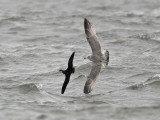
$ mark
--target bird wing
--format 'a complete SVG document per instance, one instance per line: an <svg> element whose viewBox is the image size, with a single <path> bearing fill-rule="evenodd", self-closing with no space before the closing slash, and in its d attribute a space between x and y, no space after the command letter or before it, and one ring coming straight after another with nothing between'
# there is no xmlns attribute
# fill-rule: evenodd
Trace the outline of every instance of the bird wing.
<svg viewBox="0 0 160 120"><path fill-rule="evenodd" d="M70 73L69 75L65 75L65 80L62 87L61 94L63 94L64 93L67 86L69 82L70 78Z"/></svg>
<svg viewBox="0 0 160 120"><path fill-rule="evenodd" d="M86 37L90 45L92 50L92 54L94 55L97 54L95 55L99 54L100 56L101 52L101 47L98 39L95 31L91 23L85 18L84 21L84 25Z"/></svg>
<svg viewBox="0 0 160 120"><path fill-rule="evenodd" d="M72 68L73 66L73 61L75 52L73 52L69 59L68 64L68 68Z"/></svg>
<svg viewBox="0 0 160 120"><path fill-rule="evenodd" d="M94 86L96 80L100 72L101 68L101 64L99 63L92 62L92 68L87 80L84 87L84 93L88 94L89 93L91 92Z"/></svg>

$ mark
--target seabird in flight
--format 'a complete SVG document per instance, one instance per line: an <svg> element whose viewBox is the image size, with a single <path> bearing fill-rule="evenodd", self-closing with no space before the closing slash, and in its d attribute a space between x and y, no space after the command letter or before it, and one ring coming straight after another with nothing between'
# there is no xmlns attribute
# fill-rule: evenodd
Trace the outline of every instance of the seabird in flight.
<svg viewBox="0 0 160 120"><path fill-rule="evenodd" d="M85 18L84 21L84 27L87 40L89 43L91 47L92 51L92 55L87 57L88 59L92 61L92 66L91 71L88 77L87 76L87 80L84 87L84 93L87 94L91 92L94 86L96 80L100 72L102 64L105 66L107 66L109 61L109 53L106 49L104 53L101 52L101 47L95 31L91 23Z"/></svg>
<svg viewBox="0 0 160 120"><path fill-rule="evenodd" d="M68 68L65 70L60 70L64 75L65 73L65 80L62 87L61 94L63 94L64 93L67 86L69 82L71 74L75 72L75 68L73 66L73 61L75 52L73 52L69 59L68 64Z"/></svg>

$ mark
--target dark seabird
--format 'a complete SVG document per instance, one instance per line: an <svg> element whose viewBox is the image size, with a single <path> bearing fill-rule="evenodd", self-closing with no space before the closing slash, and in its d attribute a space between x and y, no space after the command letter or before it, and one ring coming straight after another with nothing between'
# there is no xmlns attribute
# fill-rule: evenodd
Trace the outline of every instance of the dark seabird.
<svg viewBox="0 0 160 120"><path fill-rule="evenodd" d="M92 51L92 55L87 57L88 59L92 61L92 66L91 71L88 77L87 76L87 80L84 87L84 93L87 94L91 92L94 86L96 80L100 72L101 68L102 65L107 66L109 61L109 53L106 49L103 54L101 51L101 47L95 31L90 22L85 18L84 21L84 27L87 40L89 43L91 47Z"/></svg>
<svg viewBox="0 0 160 120"><path fill-rule="evenodd" d="M68 64L68 68L65 70L60 70L64 75L65 73L65 80L62 87L61 94L63 94L64 93L67 86L69 82L71 74L75 72L75 68L73 66L73 61L75 52L73 52L69 59Z"/></svg>

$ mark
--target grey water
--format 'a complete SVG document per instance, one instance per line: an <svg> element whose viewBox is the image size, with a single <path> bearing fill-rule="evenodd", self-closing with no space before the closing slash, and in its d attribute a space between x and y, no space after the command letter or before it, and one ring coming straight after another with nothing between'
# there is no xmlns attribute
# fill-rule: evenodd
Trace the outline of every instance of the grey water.
<svg viewBox="0 0 160 120"><path fill-rule="evenodd" d="M0 120L98 120L160 120L160 29L160 0L69 0L0 0ZM97 33L102 49L107 49L110 53L110 61L108 67L102 68L99 77L97 78L95 86L91 94L85 95L83 92L84 85L91 68L91 62L83 58L91 54L91 49L86 39L83 24L84 18L87 18L93 25ZM64 94L61 94L61 88L64 81L64 75L58 71L67 67L68 60L73 51L75 51L74 65L76 69L75 73L71 75L71 79Z"/></svg>

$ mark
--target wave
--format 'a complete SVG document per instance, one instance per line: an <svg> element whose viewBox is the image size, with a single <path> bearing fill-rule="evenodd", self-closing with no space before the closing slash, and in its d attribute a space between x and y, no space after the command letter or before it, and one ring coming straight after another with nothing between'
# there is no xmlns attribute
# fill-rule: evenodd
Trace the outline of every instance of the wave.
<svg viewBox="0 0 160 120"><path fill-rule="evenodd" d="M139 34L131 36L128 37L130 38L134 38L143 40L150 41L157 43L160 43L160 33L158 32L150 34L149 33L147 34L148 33L144 34Z"/></svg>
<svg viewBox="0 0 160 120"><path fill-rule="evenodd" d="M75 78L72 80L77 80L82 79L86 77L85 75L80 75Z"/></svg>
<svg viewBox="0 0 160 120"><path fill-rule="evenodd" d="M17 31L24 31L28 29L23 26L16 26L11 28L8 30L13 31L8 33L17 33Z"/></svg>
<svg viewBox="0 0 160 120"><path fill-rule="evenodd" d="M145 80L144 85L160 85L160 74L156 74L150 78L146 81Z"/></svg>
<svg viewBox="0 0 160 120"><path fill-rule="evenodd" d="M0 25L7 24L8 22L19 21L25 21L25 17L21 16L17 16L19 15L15 16L17 15L13 16L9 16L0 20Z"/></svg>
<svg viewBox="0 0 160 120"><path fill-rule="evenodd" d="M126 107L128 106L122 107L124 106L116 108L122 111L126 111L130 110L134 111L141 110L148 110L146 111L151 110L153 110L160 109L160 106L158 105L146 105L142 106L132 106Z"/></svg>
<svg viewBox="0 0 160 120"><path fill-rule="evenodd" d="M43 89L43 85L38 83L28 83L30 84L25 84L17 86L15 89L17 89L19 92L20 93L22 94L25 100L25 101L32 102L44 103L49 102L55 102L60 101L64 102L64 100L60 98L61 97L57 95L53 95L49 93L44 90Z"/></svg>
<svg viewBox="0 0 160 120"><path fill-rule="evenodd" d="M160 84L160 74L157 74L151 77L145 81L141 83L137 84L127 87L129 89L135 90L149 86L155 86L156 85L157 87L157 84L159 88Z"/></svg>
<svg viewBox="0 0 160 120"><path fill-rule="evenodd" d="M128 17L143 17L145 13L142 11L133 11L125 13L125 16Z"/></svg>
<svg viewBox="0 0 160 120"><path fill-rule="evenodd" d="M20 91L21 93L26 94L30 92L39 92L42 87L42 84L41 84L29 83L31 84L27 84L21 85L17 87Z"/></svg>

